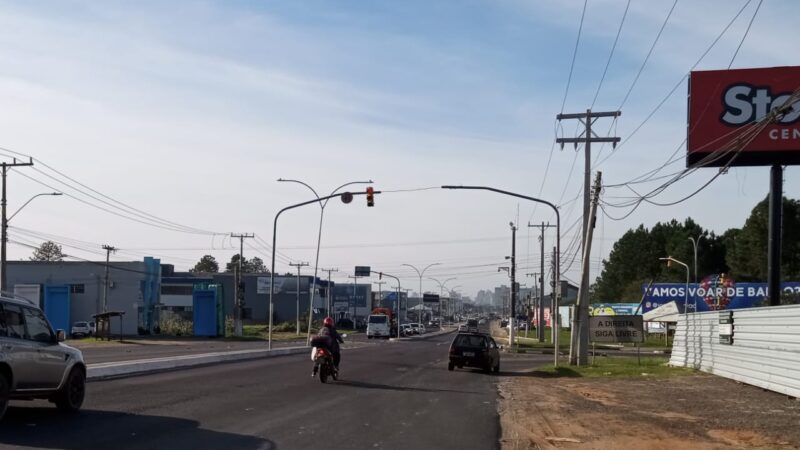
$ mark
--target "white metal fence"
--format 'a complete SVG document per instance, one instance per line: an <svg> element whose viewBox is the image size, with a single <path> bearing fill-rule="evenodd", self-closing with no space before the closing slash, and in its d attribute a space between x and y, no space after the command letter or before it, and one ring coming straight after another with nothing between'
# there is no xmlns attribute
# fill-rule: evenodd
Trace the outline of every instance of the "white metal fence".
<svg viewBox="0 0 800 450"><path fill-rule="evenodd" d="M719 332L720 312L710 312L681 315L677 324L670 365L693 368L795 397L800 398L800 305L782 306L733 310L733 334L732 345L720 343Z"/></svg>

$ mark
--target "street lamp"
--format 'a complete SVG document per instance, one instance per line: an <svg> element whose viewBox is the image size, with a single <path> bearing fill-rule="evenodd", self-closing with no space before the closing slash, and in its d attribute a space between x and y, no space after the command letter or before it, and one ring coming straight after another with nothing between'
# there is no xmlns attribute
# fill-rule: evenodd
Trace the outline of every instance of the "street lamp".
<svg viewBox="0 0 800 450"><path fill-rule="evenodd" d="M273 221L273 228L272 247L269 298L269 315L268 319L269 323L268 334L268 349L272 350L272 332L274 317L274 285L275 263L276 250L277 230L277 225L279 217L286 211L330 199L336 197L342 197L348 193L348 197L357 195L380 194L380 191L374 191L370 193L366 192L344 193L338 193L323 197L318 197L314 200L311 200L287 206L277 212Z"/></svg>
<svg viewBox="0 0 800 450"><path fill-rule="evenodd" d="M700 239L704 237L702 232L696 239L692 237L687 238L692 242L694 251L694 280L696 284L698 281L698 247Z"/></svg>
<svg viewBox="0 0 800 450"><path fill-rule="evenodd" d="M556 251L554 264L555 272L555 283L553 295L556 313L553 316L552 322L554 350L554 366L558 367L559 361L559 334L558 329L559 325L558 310L558 305L561 298L561 270L560 259L561 251L560 240L561 236L560 227L561 222L559 209L556 205L548 201L520 194L491 187L483 186L463 186L443 185L442 189L484 190L506 195L521 198L534 202L544 204L551 208L554 212L556 216Z"/></svg>
<svg viewBox="0 0 800 450"><path fill-rule="evenodd" d="M412 268L418 273L419 277L419 284L420 306L421 304L420 310L424 309L423 293L422 288L422 281L425 271L431 267L442 264L437 262L438 263L433 263L428 265L421 271L416 267L410 264L402 264L402 266L407 266ZM418 320L420 324L422 323L421 316L421 311L418 315Z"/></svg>
<svg viewBox="0 0 800 450"><path fill-rule="evenodd" d="M449 281L455 280L455 277L446 279L445 281L441 282L435 278L429 277L429 279L439 284L440 289L439 304L439 314L440 330L443 330L443 317L441 305L442 300L441 299L443 295L444 285Z"/></svg>
<svg viewBox="0 0 800 450"><path fill-rule="evenodd" d="M6 207L5 198L3 198L2 209L2 223L0 224L0 228L2 228L2 236L0 236L1 245L0 254L2 261L0 261L1 268L0 281L0 291L5 292L7 291L7 253L6 248L8 239L7 230L9 221L14 217L26 206L37 197L44 196L60 196L64 194L58 192L54 192L50 193L44 193L36 194L28 200L15 212L10 217L6 217Z"/></svg>
<svg viewBox="0 0 800 450"><path fill-rule="evenodd" d="M667 261L667 266L671 268L671 263L675 263L683 266L686 270L686 283L685 296L684 311L685 313L688 306L689 280L690 282L690 270L688 265L678 260L669 256L660 258L658 260ZM694 312L697 312L696 296L692 296L694 297Z"/></svg>
<svg viewBox="0 0 800 450"><path fill-rule="evenodd" d="M459 295L459 299L460 299L460 295L456 290L456 289L464 287L461 285L457 285L449 289L450 293L450 298L452 299L451 306L449 313L450 317L452 318L456 313L456 303L455 299L453 299L453 295L454 293Z"/></svg>
<svg viewBox="0 0 800 450"><path fill-rule="evenodd" d="M373 180L363 181L355 181L346 183L334 189L325 201L322 201L316 191L311 186L304 182L299 180L278 178L277 182L291 182L300 184L310 189L317 198L321 209L318 231L318 239L316 253L315 267L314 276L312 280L312 285L309 293L310 297L309 306L308 334L307 338L310 342L311 327L313 316L313 301L316 288L316 281L318 273L318 264L321 240L321 235L324 212L325 207L332 196L341 189L347 186L355 184L373 184ZM328 315L330 315L330 310L328 310Z"/></svg>

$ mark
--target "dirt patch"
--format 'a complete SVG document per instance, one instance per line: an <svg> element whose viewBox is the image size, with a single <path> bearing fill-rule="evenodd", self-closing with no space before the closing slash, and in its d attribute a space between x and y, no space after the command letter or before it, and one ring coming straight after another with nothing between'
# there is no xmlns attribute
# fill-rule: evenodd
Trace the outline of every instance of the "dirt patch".
<svg viewBox="0 0 800 450"><path fill-rule="evenodd" d="M633 448L646 450L677 449L699 450L712 449L800 449L800 401L755 387L708 375L699 375L660 379L618 378L559 378L511 377L500 381L500 411L502 431L501 445L504 450L540 449L594 449Z"/></svg>

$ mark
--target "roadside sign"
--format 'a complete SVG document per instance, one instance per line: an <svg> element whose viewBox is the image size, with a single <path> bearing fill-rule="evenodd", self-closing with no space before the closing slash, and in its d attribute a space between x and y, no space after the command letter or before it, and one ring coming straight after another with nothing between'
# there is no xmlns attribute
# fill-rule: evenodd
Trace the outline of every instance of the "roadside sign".
<svg viewBox="0 0 800 450"><path fill-rule="evenodd" d="M439 302L439 295L435 294L423 294L423 302Z"/></svg>
<svg viewBox="0 0 800 450"><path fill-rule="evenodd" d="M355 276L358 277L369 277L371 274L371 270L370 266L355 266Z"/></svg>
<svg viewBox="0 0 800 450"><path fill-rule="evenodd" d="M642 316L636 315L621 315L617 316L601 316L589 318L590 337L590 341L595 342L634 343L639 343L643 342L643 323Z"/></svg>

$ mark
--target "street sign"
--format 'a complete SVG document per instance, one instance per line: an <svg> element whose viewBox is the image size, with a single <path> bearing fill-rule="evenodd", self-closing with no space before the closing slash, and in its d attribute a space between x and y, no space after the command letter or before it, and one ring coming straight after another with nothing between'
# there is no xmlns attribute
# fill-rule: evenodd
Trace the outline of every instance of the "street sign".
<svg viewBox="0 0 800 450"><path fill-rule="evenodd" d="M642 316L636 315L621 315L619 316L601 316L589 318L590 341L595 342L634 343L639 343L643 342L643 323Z"/></svg>
<svg viewBox="0 0 800 450"><path fill-rule="evenodd" d="M733 321L733 311L723 311L719 313L718 328L719 342L722 344L733 345Z"/></svg>
<svg viewBox="0 0 800 450"><path fill-rule="evenodd" d="M348 192L343 192L340 198L342 202L346 204L352 203L353 197L352 193Z"/></svg>
<svg viewBox="0 0 800 450"><path fill-rule="evenodd" d="M423 302L439 302L439 295L435 294L423 294Z"/></svg>
<svg viewBox="0 0 800 450"><path fill-rule="evenodd" d="M355 266L355 276L358 277L369 277L371 274L371 270L370 266Z"/></svg>

